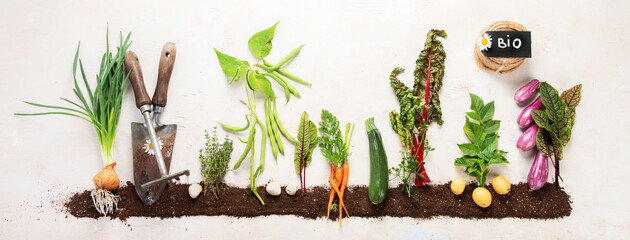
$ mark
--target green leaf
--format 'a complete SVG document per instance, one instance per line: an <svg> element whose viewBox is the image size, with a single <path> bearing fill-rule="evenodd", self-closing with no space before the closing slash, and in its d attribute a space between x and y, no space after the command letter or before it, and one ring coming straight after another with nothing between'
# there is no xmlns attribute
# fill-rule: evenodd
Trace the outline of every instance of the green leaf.
<svg viewBox="0 0 630 240"><path fill-rule="evenodd" d="M566 110L567 110L566 104L559 96L557 90L547 83L543 81L540 85L541 100L546 109L546 112L550 120L554 122L560 122L568 117Z"/></svg>
<svg viewBox="0 0 630 240"><path fill-rule="evenodd" d="M475 111L476 113L480 113L484 107L484 103L482 99L478 96L474 94L470 93L471 101L471 110ZM479 114L479 116L483 117L483 115Z"/></svg>
<svg viewBox="0 0 630 240"><path fill-rule="evenodd" d="M483 107L483 108L479 113L480 117L481 117L483 122L485 122L491 119L494 114L495 110L494 101L492 101Z"/></svg>
<svg viewBox="0 0 630 240"><path fill-rule="evenodd" d="M483 126L487 134L493 134L499 129L500 125L500 121L498 120L491 120L486 122L485 122Z"/></svg>
<svg viewBox="0 0 630 240"><path fill-rule="evenodd" d="M549 146L550 145L547 141L546 139L547 139L545 135L549 134L548 131L543 128L539 128L536 137L536 145L538 150L542 155L546 157L550 157L551 156L551 152Z"/></svg>
<svg viewBox="0 0 630 240"><path fill-rule="evenodd" d="M310 121L307 113L303 112L300 121L297 137L297 143L295 146L294 162L296 173L301 176L302 172L305 168L309 166L312 160L312 153L318 142L318 134L316 125L311 121Z"/></svg>
<svg viewBox="0 0 630 240"><path fill-rule="evenodd" d="M481 122L482 119L478 113L474 112L466 112L466 115L472 119L477 121Z"/></svg>
<svg viewBox="0 0 630 240"><path fill-rule="evenodd" d="M532 109L531 114L536 124L537 125L541 128L543 128L550 131L549 120L546 112L541 110L533 110Z"/></svg>
<svg viewBox="0 0 630 240"><path fill-rule="evenodd" d="M577 106L581 100L581 92L582 84L579 84L565 91L561 94L561 97L567 105L568 107L573 109L577 107Z"/></svg>
<svg viewBox="0 0 630 240"><path fill-rule="evenodd" d="M463 155L474 156L478 156L480 152L480 148L475 145L471 143L465 143L463 144L458 144L459 149L465 154Z"/></svg>
<svg viewBox="0 0 630 240"><path fill-rule="evenodd" d="M498 136L494 135L493 137L489 137L485 139L481 149L490 151L491 152L495 151L497 149L498 145Z"/></svg>
<svg viewBox="0 0 630 240"><path fill-rule="evenodd" d="M262 58L268 55L272 47L272 40L274 36L276 26L279 22L267 29L261 31L253 35L248 41L248 45L253 54L258 58Z"/></svg>
<svg viewBox="0 0 630 240"><path fill-rule="evenodd" d="M472 122L471 123L467 117L466 119L466 123L464 127L464 131L468 137L473 143L474 144L480 147L481 147L486 136L486 133L484 128L479 125Z"/></svg>
<svg viewBox="0 0 630 240"><path fill-rule="evenodd" d="M222 53L216 49L214 49L217 56L222 69L227 76L234 78L238 78L246 74L250 67L247 61L240 60L228 55Z"/></svg>
<svg viewBox="0 0 630 240"><path fill-rule="evenodd" d="M269 98L274 98L275 96L270 82L267 78L260 74L259 74L255 71L251 71L249 75L248 74L247 82L250 89L255 90L261 89Z"/></svg>
<svg viewBox="0 0 630 240"><path fill-rule="evenodd" d="M468 166L472 165L469 161L470 157L464 156L463 157L457 158L454 164L456 166Z"/></svg>
<svg viewBox="0 0 630 240"><path fill-rule="evenodd" d="M498 155L494 156L494 157L490 159L489 164L494 164L509 163L506 158L500 155Z"/></svg>

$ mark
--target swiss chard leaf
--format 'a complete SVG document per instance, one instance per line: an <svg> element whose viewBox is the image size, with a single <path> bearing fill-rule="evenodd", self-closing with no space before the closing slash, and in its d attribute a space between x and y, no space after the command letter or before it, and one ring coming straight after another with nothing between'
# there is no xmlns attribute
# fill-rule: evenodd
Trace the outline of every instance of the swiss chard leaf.
<svg viewBox="0 0 630 240"><path fill-rule="evenodd" d="M243 60L238 59L223 53L222 53L216 49L214 49L217 56L222 69L227 76L231 78L238 78L246 74L250 67L248 62Z"/></svg>
<svg viewBox="0 0 630 240"><path fill-rule="evenodd" d="M271 27L267 29L261 31L253 35L248 41L248 45L253 54L258 58L262 58L268 55L272 47L272 42L274 35L276 26L277 26L278 22Z"/></svg>

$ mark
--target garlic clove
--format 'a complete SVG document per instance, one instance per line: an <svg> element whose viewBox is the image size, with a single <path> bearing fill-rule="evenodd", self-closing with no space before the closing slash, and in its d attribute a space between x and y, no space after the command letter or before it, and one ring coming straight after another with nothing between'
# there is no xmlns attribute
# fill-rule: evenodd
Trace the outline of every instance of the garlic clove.
<svg viewBox="0 0 630 240"><path fill-rule="evenodd" d="M273 196L279 196L281 193L281 187L279 183L275 182L271 182L267 184L266 189L267 193Z"/></svg>
<svg viewBox="0 0 630 240"><path fill-rule="evenodd" d="M298 189L299 188L295 185L289 185L287 186L286 186L285 190L287 194L291 196L295 195Z"/></svg>

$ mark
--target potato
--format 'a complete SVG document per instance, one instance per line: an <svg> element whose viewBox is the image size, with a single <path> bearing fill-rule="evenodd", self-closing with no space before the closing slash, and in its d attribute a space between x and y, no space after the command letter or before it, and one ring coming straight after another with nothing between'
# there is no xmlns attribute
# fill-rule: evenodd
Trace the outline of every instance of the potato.
<svg viewBox="0 0 630 240"><path fill-rule="evenodd" d="M466 185L464 180L460 178L458 178L452 181L450 186L451 190L455 195L459 195L462 194L465 188L465 184Z"/></svg>
<svg viewBox="0 0 630 240"><path fill-rule="evenodd" d="M473 192L472 195L473 201L479 206L483 208L490 206L492 201L492 197L489 191L485 188L481 187L477 187Z"/></svg>
<svg viewBox="0 0 630 240"><path fill-rule="evenodd" d="M505 177L501 176L498 176L494 178L492 182L492 186L495 192L500 195L504 195L508 193L511 189L511 185L510 183Z"/></svg>

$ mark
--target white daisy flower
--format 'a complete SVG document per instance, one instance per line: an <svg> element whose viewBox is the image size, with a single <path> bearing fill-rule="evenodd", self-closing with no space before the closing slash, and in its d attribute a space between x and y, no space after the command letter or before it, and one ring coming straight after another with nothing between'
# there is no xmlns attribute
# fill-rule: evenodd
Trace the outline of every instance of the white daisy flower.
<svg viewBox="0 0 630 240"><path fill-rule="evenodd" d="M491 48L492 43L492 39L490 35L486 33L483 33L485 34L479 36L477 40L477 45L481 51L486 51L490 48Z"/></svg>
<svg viewBox="0 0 630 240"><path fill-rule="evenodd" d="M155 154L154 151L153 146L150 140L151 139L147 139L143 147L144 151L148 154L150 155L154 155ZM161 151L163 146L163 140L158 137L159 150Z"/></svg>

